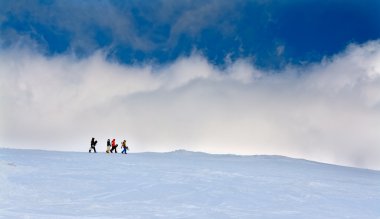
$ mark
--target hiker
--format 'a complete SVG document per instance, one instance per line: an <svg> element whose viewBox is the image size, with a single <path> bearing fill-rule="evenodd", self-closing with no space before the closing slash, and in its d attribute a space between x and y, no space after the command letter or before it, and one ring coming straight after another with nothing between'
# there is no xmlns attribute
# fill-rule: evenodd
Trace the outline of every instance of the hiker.
<svg viewBox="0 0 380 219"><path fill-rule="evenodd" d="M127 154L127 150L129 150L128 146L126 144L126 140L125 140L121 142L121 147L122 145L123 151L121 153Z"/></svg>
<svg viewBox="0 0 380 219"><path fill-rule="evenodd" d="M110 139L108 139L107 142L107 148L106 153L110 153L111 145Z"/></svg>
<svg viewBox="0 0 380 219"><path fill-rule="evenodd" d="M117 140L113 139L111 145L112 148L111 148L110 152L113 153L112 151L115 151L115 153L117 153L117 149L116 151L118 145L117 143L116 145L116 141Z"/></svg>
<svg viewBox="0 0 380 219"><path fill-rule="evenodd" d="M91 140L91 146L89 150L89 152L90 154L93 148L95 154L96 152L97 154L96 150L95 145L96 147L97 141L98 140L95 140L94 136Z"/></svg>

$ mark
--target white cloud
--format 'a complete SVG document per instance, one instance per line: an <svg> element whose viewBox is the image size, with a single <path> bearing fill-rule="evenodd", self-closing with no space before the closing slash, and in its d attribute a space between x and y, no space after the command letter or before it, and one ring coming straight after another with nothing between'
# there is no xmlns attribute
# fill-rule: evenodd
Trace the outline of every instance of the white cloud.
<svg viewBox="0 0 380 219"><path fill-rule="evenodd" d="M0 51L0 90L1 106L0 145L4 147L86 151L92 135L100 139L99 149L104 146L106 138L116 137L120 140L126 136L133 151L166 151L180 148L217 153L260 154L278 154L340 164L380 169L380 134L380 41L375 41L362 46L351 46L343 53L320 63L305 68L289 67L281 72L265 72L257 69L244 59L230 64L224 71L218 68L196 53L188 57L184 57L171 64L157 67L148 64L144 66L126 66L106 61L101 51L86 59L78 60L70 56L44 57L29 51L17 49Z"/></svg>

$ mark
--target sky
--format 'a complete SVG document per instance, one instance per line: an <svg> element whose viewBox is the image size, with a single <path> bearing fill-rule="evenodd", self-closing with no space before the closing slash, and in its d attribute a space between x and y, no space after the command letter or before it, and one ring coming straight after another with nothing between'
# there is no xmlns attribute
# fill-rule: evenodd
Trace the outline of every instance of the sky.
<svg viewBox="0 0 380 219"><path fill-rule="evenodd" d="M81 1L29 0L0 0L0 147L76 151L87 151L92 136L99 140L98 150L104 149L107 138L126 139L133 152L185 150L248 155L274 154L358 167L380 169L380 42L380 2L375 0L355 1L332 0L328 1L306 0L283 1L277 0L182 0L125 1L111 0Z"/></svg>

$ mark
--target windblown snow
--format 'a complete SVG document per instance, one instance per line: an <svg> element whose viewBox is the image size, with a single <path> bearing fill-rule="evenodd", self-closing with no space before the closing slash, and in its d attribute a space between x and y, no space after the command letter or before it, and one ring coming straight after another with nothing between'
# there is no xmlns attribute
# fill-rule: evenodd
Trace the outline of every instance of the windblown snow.
<svg viewBox="0 0 380 219"><path fill-rule="evenodd" d="M72 152L57 152L30 150L0 149L0 218L36 218L40 219L55 218L184 218L282 218L324 218L380 218L380 171L343 167L277 156L250 156L214 155L183 151L164 153L108 154L102 153L95 154Z"/></svg>

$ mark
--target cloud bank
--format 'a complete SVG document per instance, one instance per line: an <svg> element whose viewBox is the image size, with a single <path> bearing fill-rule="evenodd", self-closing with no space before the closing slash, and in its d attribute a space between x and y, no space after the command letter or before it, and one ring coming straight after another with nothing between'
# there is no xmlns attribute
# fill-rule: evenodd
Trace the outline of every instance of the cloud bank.
<svg viewBox="0 0 380 219"><path fill-rule="evenodd" d="M380 69L380 41L375 41L362 45L351 45L344 52L322 62L305 67L290 66L278 72L261 70L250 64L249 60L239 59L222 69L213 65L197 52L165 65L144 64L140 65L123 65L107 60L102 50L83 60L69 55L46 57L29 50L17 48L2 50L0 54L0 120L0 147L85 151L92 136L99 139L99 149L105 146L106 138L126 138L133 151L164 151L183 149L217 153L250 154L277 154L339 164L380 169Z"/></svg>

